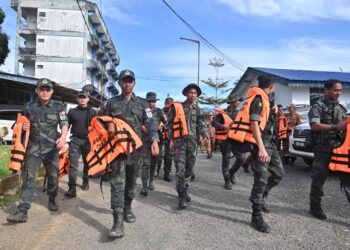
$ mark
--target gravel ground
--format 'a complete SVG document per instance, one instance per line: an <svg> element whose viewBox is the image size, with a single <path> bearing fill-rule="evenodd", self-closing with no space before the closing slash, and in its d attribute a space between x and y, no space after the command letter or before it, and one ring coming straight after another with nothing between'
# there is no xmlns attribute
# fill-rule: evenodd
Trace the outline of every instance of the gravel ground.
<svg viewBox="0 0 350 250"><path fill-rule="evenodd" d="M146 199L138 194L141 187L138 179L137 196L133 205L137 218L136 223L130 224L125 223L125 237L111 242L107 237L108 231L112 224L112 216L109 207L109 183L104 184L105 201L102 199L98 180L91 181L90 190L86 192L78 189L78 198L68 199L64 197L64 192L67 188L67 177L62 179L58 199L60 211L55 213L47 211L47 197L41 190L41 185L38 185L35 199L29 214L29 222L12 226L6 222L7 213L13 208L14 204L0 211L0 249L149 249L339 249L350 249L349 229L350 231L349 206L344 195L339 188L339 182L335 176L330 176L325 186L324 209L329 217L327 221L321 221L308 216L308 196L310 184L309 170L302 161L297 161L295 166L286 166L286 176L282 181L270 194L268 201L272 213L264 215L266 222L270 224L272 231L269 235L258 232L250 226L251 205L248 200L253 179L251 174L247 174L240 170L237 174L238 184L231 190L224 190L221 169L221 155L216 153L212 159L206 159L205 155L199 154L195 170L197 178L191 185L189 193L192 197L192 204L187 210L177 211L177 196L174 182L168 183L159 178L155 182L156 189Z"/></svg>

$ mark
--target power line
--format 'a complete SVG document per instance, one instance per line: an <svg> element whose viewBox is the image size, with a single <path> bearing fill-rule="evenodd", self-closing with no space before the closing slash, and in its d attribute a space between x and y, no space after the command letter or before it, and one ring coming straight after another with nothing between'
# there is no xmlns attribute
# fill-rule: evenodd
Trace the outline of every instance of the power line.
<svg viewBox="0 0 350 250"><path fill-rule="evenodd" d="M229 56L224 53L211 43L204 37L194 28L183 18L164 0L161 1L179 18L200 40L204 42L205 45L217 54L221 56L226 59L226 61L239 70L243 72L244 72L244 66L233 59Z"/></svg>
<svg viewBox="0 0 350 250"><path fill-rule="evenodd" d="M160 78L144 76L137 76L138 79L149 80L158 81L162 81L169 82L176 81L193 80L197 79L197 77L191 77L167 78ZM227 77L220 77L220 80L228 80L230 81L234 79L238 79L238 77L235 77L229 76ZM208 80L203 78L200 80Z"/></svg>

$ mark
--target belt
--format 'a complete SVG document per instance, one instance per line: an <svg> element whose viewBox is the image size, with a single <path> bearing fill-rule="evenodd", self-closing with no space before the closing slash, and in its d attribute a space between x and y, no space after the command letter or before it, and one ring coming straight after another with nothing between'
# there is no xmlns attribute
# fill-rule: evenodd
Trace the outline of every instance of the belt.
<svg viewBox="0 0 350 250"><path fill-rule="evenodd" d="M88 139L88 136L87 135L83 136L78 135L74 135L72 136L80 139Z"/></svg>

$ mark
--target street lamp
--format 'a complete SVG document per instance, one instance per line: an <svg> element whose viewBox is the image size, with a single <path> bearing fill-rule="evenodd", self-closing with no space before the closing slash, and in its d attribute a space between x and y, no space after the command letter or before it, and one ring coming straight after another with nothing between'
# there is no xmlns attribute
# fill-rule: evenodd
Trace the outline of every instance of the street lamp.
<svg viewBox="0 0 350 250"><path fill-rule="evenodd" d="M197 44L198 46L198 66L197 79L197 83L199 87L199 83L200 67L200 42L201 41L192 39L180 37L181 40L184 40L192 42Z"/></svg>

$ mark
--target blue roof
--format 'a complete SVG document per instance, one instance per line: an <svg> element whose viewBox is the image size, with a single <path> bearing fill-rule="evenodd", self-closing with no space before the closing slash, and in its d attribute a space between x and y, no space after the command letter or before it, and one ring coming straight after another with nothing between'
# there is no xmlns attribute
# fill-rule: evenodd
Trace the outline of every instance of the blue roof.
<svg viewBox="0 0 350 250"><path fill-rule="evenodd" d="M283 78L293 81L325 81L329 79L336 79L342 82L350 82L350 73L340 72L330 72L322 71L300 70L282 69L262 68L255 67L252 69L254 69Z"/></svg>

